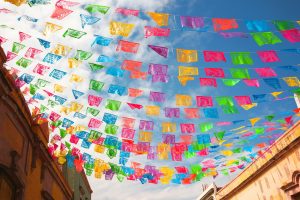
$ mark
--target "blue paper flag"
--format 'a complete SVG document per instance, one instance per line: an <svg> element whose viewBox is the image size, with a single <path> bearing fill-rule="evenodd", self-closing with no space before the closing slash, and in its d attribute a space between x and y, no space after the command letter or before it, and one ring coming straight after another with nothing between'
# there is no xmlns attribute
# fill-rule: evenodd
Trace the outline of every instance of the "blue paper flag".
<svg viewBox="0 0 300 200"><path fill-rule="evenodd" d="M107 69L106 74L116 77L123 77L124 73L124 70L114 67L111 67Z"/></svg>
<svg viewBox="0 0 300 200"><path fill-rule="evenodd" d="M25 20L33 22L37 22L38 20L38 19L31 17L27 15L23 15L17 19L19 20L17 21L21 21L21 19L25 19Z"/></svg>
<svg viewBox="0 0 300 200"><path fill-rule="evenodd" d="M251 21L246 21L246 25L248 30L252 32L260 32L269 31L270 29L268 25L267 21L261 20L253 20Z"/></svg>
<svg viewBox="0 0 300 200"><path fill-rule="evenodd" d="M267 79L263 79L266 84L271 87L275 89L280 89L281 87L281 86L278 79L276 78L265 78Z"/></svg>
<svg viewBox="0 0 300 200"><path fill-rule="evenodd" d="M83 114L78 112L75 112L73 117L76 118L76 117L80 119L82 119L86 118L86 115Z"/></svg>
<svg viewBox="0 0 300 200"><path fill-rule="evenodd" d="M68 100L64 98L56 95L54 95L55 101L59 102L61 106L62 105Z"/></svg>
<svg viewBox="0 0 300 200"><path fill-rule="evenodd" d="M117 120L118 116L108 113L104 113L103 120L102 118L103 122L105 122L107 124L115 124Z"/></svg>
<svg viewBox="0 0 300 200"><path fill-rule="evenodd" d="M23 74L18 78L28 84L31 82L32 82L32 81L35 77L26 73Z"/></svg>
<svg viewBox="0 0 300 200"><path fill-rule="evenodd" d="M94 41L91 46L93 46L95 44L103 46L109 46L112 40L112 38L108 38L103 36L100 36L96 35L96 37Z"/></svg>
<svg viewBox="0 0 300 200"><path fill-rule="evenodd" d="M73 95L75 99L77 99L81 96L85 94L84 93L80 91L74 90L72 90Z"/></svg>
<svg viewBox="0 0 300 200"><path fill-rule="evenodd" d="M40 45L47 49L48 48L50 48L50 42L42 39L38 38Z"/></svg>
<svg viewBox="0 0 300 200"><path fill-rule="evenodd" d="M50 53L49 53L44 57L43 62L48 62L46 63L54 64L62 58L62 56Z"/></svg>
<svg viewBox="0 0 300 200"><path fill-rule="evenodd" d="M109 86L108 93L115 94L117 94L121 96L123 96L126 92L126 87L117 85L110 84L112 85Z"/></svg>
<svg viewBox="0 0 300 200"><path fill-rule="evenodd" d="M116 60L112 57L110 57L105 55L101 55L97 58L97 62L113 62Z"/></svg>
<svg viewBox="0 0 300 200"><path fill-rule="evenodd" d="M60 70L54 69L49 75L49 76L54 78L58 80L62 79L63 77L64 76L68 73L65 72Z"/></svg>
<svg viewBox="0 0 300 200"><path fill-rule="evenodd" d="M44 100L45 98L46 97L40 94L41 93L38 93L34 94L32 98L35 99L40 100Z"/></svg>
<svg viewBox="0 0 300 200"><path fill-rule="evenodd" d="M74 125L74 121L70 120L66 118L63 119L62 127L67 128L69 128L73 123Z"/></svg>
<svg viewBox="0 0 300 200"><path fill-rule="evenodd" d="M88 15L80 14L81 22L83 30L85 26L86 25L92 25L99 21L101 19L90 15Z"/></svg>
<svg viewBox="0 0 300 200"><path fill-rule="evenodd" d="M203 109L204 115L205 117L210 118L219 118L218 112L217 108L205 108Z"/></svg>

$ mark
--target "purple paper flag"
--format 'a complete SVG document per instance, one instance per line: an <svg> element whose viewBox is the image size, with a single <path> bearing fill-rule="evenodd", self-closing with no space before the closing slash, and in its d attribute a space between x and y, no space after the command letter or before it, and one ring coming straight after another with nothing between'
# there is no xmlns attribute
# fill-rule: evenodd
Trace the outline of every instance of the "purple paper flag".
<svg viewBox="0 0 300 200"><path fill-rule="evenodd" d="M158 54L166 58L168 57L168 48L166 47L152 45L148 45L149 49L150 48Z"/></svg>
<svg viewBox="0 0 300 200"><path fill-rule="evenodd" d="M202 17L198 17L184 16L180 16L180 19L182 27L187 27L195 29L198 28L202 28L204 25L204 19Z"/></svg>

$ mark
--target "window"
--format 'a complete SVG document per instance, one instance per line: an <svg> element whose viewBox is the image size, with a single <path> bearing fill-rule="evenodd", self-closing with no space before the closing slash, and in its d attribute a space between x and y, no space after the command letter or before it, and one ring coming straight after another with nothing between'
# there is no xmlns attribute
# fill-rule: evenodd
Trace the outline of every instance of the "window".
<svg viewBox="0 0 300 200"><path fill-rule="evenodd" d="M13 200L15 198L15 194L14 193L15 189L14 185L10 179L2 172L0 170L0 195L1 199Z"/></svg>

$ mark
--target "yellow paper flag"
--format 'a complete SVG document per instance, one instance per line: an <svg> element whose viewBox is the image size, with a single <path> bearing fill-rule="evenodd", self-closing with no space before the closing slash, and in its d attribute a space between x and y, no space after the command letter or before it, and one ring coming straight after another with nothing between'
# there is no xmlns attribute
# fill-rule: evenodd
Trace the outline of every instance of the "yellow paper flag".
<svg viewBox="0 0 300 200"><path fill-rule="evenodd" d="M62 29L64 27L48 22L47 21L43 31L43 33L46 37L49 33L53 33L57 31Z"/></svg>
<svg viewBox="0 0 300 200"><path fill-rule="evenodd" d="M275 97L273 98L276 98L277 99L280 94L284 92L281 91L279 92L272 92L271 95Z"/></svg>
<svg viewBox="0 0 300 200"><path fill-rule="evenodd" d="M158 106L145 106L146 114L146 115L151 116L156 116L160 115L160 107Z"/></svg>
<svg viewBox="0 0 300 200"><path fill-rule="evenodd" d="M230 156L234 153L230 150L224 150L220 152L222 153L222 154L226 156Z"/></svg>
<svg viewBox="0 0 300 200"><path fill-rule="evenodd" d="M289 87L299 87L300 86L299 81L300 80L296 77L287 77L283 78L283 79Z"/></svg>
<svg viewBox="0 0 300 200"><path fill-rule="evenodd" d="M257 106L259 104L255 103L250 104L242 105L240 106L245 110L249 110Z"/></svg>
<svg viewBox="0 0 300 200"><path fill-rule="evenodd" d="M192 97L188 95L186 95L176 94L176 105L179 106L191 106L192 104Z"/></svg>
<svg viewBox="0 0 300 200"><path fill-rule="evenodd" d="M178 69L178 75L181 76L194 76L198 75L198 69L197 67L193 67L179 66Z"/></svg>
<svg viewBox="0 0 300 200"><path fill-rule="evenodd" d="M75 74L72 74L70 80L71 82L75 82L78 83L83 82L84 79L80 76Z"/></svg>
<svg viewBox="0 0 300 200"><path fill-rule="evenodd" d="M19 6L27 2L25 1L27 0L5 0L3 1L8 2L17 6Z"/></svg>
<svg viewBox="0 0 300 200"><path fill-rule="evenodd" d="M110 34L113 35L118 35L126 37L128 37L134 27L134 24L129 24L121 22L111 21L110 24Z"/></svg>
<svg viewBox="0 0 300 200"><path fill-rule="evenodd" d="M150 132L140 131L139 134L139 139L138 137L139 141L140 142L151 142L152 140L152 134L154 133Z"/></svg>
<svg viewBox="0 0 300 200"><path fill-rule="evenodd" d="M66 46L59 44L57 44L52 50L51 52L57 55L66 56L67 56L72 49L71 47Z"/></svg>
<svg viewBox="0 0 300 200"><path fill-rule="evenodd" d="M83 105L78 103L79 102L71 102L70 110L76 112L80 112L80 111L83 107Z"/></svg>
<svg viewBox="0 0 300 200"><path fill-rule="evenodd" d="M198 54L197 50L192 50L180 49L176 49L177 57L177 61L180 62L188 63L193 62L197 62L198 60Z"/></svg>
<svg viewBox="0 0 300 200"><path fill-rule="evenodd" d="M169 14L163 13L148 12L147 14L155 21L158 26L168 26L168 22Z"/></svg>
<svg viewBox="0 0 300 200"><path fill-rule="evenodd" d="M170 132L176 132L176 123L168 122L162 122L162 131L163 133Z"/></svg>
<svg viewBox="0 0 300 200"><path fill-rule="evenodd" d="M190 81L194 80L194 77L188 76L178 76L178 80L182 86L185 86L186 85L188 81Z"/></svg>
<svg viewBox="0 0 300 200"><path fill-rule="evenodd" d="M80 66L82 62L83 61L77 60L74 58L68 58L68 67L71 68L76 68Z"/></svg>
<svg viewBox="0 0 300 200"><path fill-rule="evenodd" d="M57 84L54 84L54 91L60 93L62 93L63 92L65 88L61 85Z"/></svg>
<svg viewBox="0 0 300 200"><path fill-rule="evenodd" d="M253 127L261 118L252 118L248 120L250 121L250 122Z"/></svg>

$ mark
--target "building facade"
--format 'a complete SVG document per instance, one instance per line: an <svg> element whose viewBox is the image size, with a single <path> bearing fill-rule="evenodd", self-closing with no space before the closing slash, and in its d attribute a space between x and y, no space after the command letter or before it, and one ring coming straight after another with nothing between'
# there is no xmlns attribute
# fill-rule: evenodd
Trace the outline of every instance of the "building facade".
<svg viewBox="0 0 300 200"><path fill-rule="evenodd" d="M0 153L0 199L7 200L74 200L90 200L92 191L84 173L78 173L58 165L51 157L47 149L49 134L48 123L38 125L31 116L29 109L21 92L18 88L14 86L14 80L7 70L3 66L6 60L5 54L0 46Z"/></svg>
<svg viewBox="0 0 300 200"><path fill-rule="evenodd" d="M258 158L252 163L238 176L219 191L217 192L216 199L225 200L229 199L234 200L300 200L300 126L300 121L299 121L288 130L265 152L263 156Z"/></svg>

